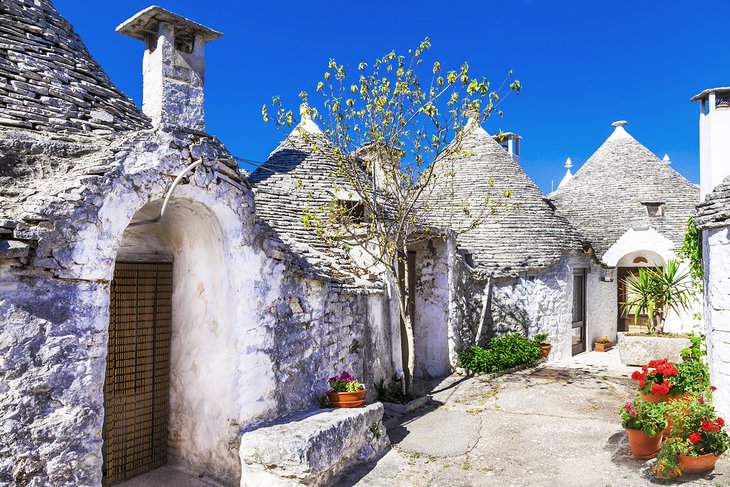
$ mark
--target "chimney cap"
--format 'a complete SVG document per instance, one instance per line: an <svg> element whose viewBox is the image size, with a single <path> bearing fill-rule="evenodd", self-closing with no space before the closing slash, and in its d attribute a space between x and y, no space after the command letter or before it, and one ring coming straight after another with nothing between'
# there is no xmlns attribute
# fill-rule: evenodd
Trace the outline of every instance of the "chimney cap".
<svg viewBox="0 0 730 487"><path fill-rule="evenodd" d="M173 13L158 6L150 6L136 14L116 27L116 31L127 36L140 40L145 41L149 34L157 35L159 23L164 22L173 25L175 28L176 35L181 35L188 36L192 38L199 37L206 43L221 37L223 34L193 21Z"/></svg>
<svg viewBox="0 0 730 487"><path fill-rule="evenodd" d="M714 93L718 95L726 95L730 94L730 87L719 87L707 89L692 97L689 101L700 101L706 99L708 99L710 94Z"/></svg>

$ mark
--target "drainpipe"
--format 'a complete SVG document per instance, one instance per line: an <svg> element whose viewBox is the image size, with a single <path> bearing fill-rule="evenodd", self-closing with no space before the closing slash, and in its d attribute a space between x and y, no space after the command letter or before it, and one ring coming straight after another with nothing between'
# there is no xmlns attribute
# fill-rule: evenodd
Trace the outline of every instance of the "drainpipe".
<svg viewBox="0 0 730 487"><path fill-rule="evenodd" d="M166 195L161 208L160 213L155 219L131 223L127 227L132 227L155 223L159 222L163 216L173 192L176 187L185 175L203 163L203 159L201 158L188 165L188 166L179 173L173 182Z"/></svg>

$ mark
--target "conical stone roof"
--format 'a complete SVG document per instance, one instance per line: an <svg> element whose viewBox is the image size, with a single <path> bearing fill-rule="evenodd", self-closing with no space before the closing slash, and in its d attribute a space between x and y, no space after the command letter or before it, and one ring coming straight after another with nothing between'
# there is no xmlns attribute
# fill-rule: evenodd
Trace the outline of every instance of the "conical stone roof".
<svg viewBox="0 0 730 487"><path fill-rule="evenodd" d="M485 130L471 120L466 126L459 153L447 157L441 156L434 162L437 178L426 192L420 211L427 223L444 228L451 228L457 232L457 244L463 250L471 253L478 270L497 277L543 268L555 263L567 252L582 251L583 237L562 217L555 214L552 204L521 167ZM486 196L495 208L492 214L484 214ZM468 224L479 221L477 228L467 230ZM464 208L468 208L471 217L461 217Z"/></svg>
<svg viewBox="0 0 730 487"><path fill-rule="evenodd" d="M345 250L329 246L316 233L314 228L305 226L303 219L306 210L316 212L324 205L331 203L337 194L337 189L347 187L346 180L338 174L338 163L331 144L311 118L303 113L302 120L291 133L270 155L266 162L248 177L254 189L257 215L265 221L294 252L306 260L320 273L348 282L348 275L363 273L353 263Z"/></svg>
<svg viewBox="0 0 730 487"><path fill-rule="evenodd" d="M115 87L99 65L94 60L81 40L67 20L62 17L49 0L3 0L0 4L0 112L0 128L19 128L50 132L73 133L108 133L149 127L148 119L131 100Z"/></svg>
<svg viewBox="0 0 730 487"><path fill-rule="evenodd" d="M623 127L626 123L622 121L614 123L614 132L567 183L550 195L560 214L565 216L578 230L588 238L599 258L628 230L653 228L679 247L684 236L688 217L692 215L699 198L699 188L685 178L632 137ZM646 203L663 204L663 216L650 217Z"/></svg>

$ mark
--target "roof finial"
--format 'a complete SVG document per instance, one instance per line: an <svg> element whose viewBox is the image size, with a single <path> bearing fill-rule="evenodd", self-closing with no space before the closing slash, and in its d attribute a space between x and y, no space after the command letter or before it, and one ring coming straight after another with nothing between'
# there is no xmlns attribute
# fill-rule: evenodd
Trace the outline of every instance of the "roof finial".
<svg viewBox="0 0 730 487"><path fill-rule="evenodd" d="M569 156L566 161L564 166L566 169L570 169L573 165L571 160Z"/></svg>
<svg viewBox="0 0 730 487"><path fill-rule="evenodd" d="M628 122L624 120L620 120L612 123L612 126L617 127L623 127L628 124Z"/></svg>
<svg viewBox="0 0 730 487"><path fill-rule="evenodd" d="M664 163L668 165L671 164L672 160L671 162L669 155L665 153L665 154L662 160Z"/></svg>
<svg viewBox="0 0 730 487"><path fill-rule="evenodd" d="M292 132L292 135L296 135L302 131L312 134L320 134L323 132L321 130L315 122L313 116L314 111L309 106L305 101L300 106L300 123L296 126Z"/></svg>

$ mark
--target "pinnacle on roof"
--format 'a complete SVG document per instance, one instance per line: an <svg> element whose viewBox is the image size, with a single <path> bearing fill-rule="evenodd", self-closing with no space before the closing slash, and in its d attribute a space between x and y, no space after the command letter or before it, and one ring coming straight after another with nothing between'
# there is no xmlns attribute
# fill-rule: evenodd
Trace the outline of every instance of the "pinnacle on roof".
<svg viewBox="0 0 730 487"><path fill-rule="evenodd" d="M312 117L312 110L307 103L302 103L300 106L300 122L295 127L290 134L290 136L298 136L303 133L314 134L318 135L323 133Z"/></svg>
<svg viewBox="0 0 730 487"><path fill-rule="evenodd" d="M665 153L664 158L663 156L662 162L663 162L668 165L672 162L668 154Z"/></svg>
<svg viewBox="0 0 730 487"><path fill-rule="evenodd" d="M569 182L572 179L573 175L571 171L571 168L573 165L571 160L569 156L566 161L564 166L566 169L566 173L561 181L558 186L558 190L559 189Z"/></svg>
<svg viewBox="0 0 730 487"><path fill-rule="evenodd" d="M624 128L628 123L627 121L623 120L612 122L612 126L615 127L614 132L609 136L608 140L621 139L634 139Z"/></svg>

